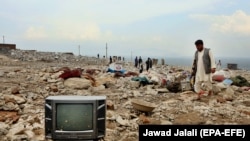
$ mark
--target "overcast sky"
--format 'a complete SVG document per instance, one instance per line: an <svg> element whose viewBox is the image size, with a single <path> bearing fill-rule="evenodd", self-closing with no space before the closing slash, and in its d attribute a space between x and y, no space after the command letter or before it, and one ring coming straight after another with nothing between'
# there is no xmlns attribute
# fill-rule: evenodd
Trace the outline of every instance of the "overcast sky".
<svg viewBox="0 0 250 141"><path fill-rule="evenodd" d="M248 57L250 53L250 0L155 0L6 0L1 2L0 15L0 33L4 38L4 43L15 43L19 49L34 49L40 51L67 52L72 52L78 55L78 47L80 44L80 51L81 55L88 55L95 56L99 53L101 56L105 55L105 48L107 42L108 44L108 55L115 55L130 56L131 54L145 57L150 56L181 57L188 56L193 56L195 50L194 41L201 38L205 43L205 47L211 48L216 57Z"/></svg>

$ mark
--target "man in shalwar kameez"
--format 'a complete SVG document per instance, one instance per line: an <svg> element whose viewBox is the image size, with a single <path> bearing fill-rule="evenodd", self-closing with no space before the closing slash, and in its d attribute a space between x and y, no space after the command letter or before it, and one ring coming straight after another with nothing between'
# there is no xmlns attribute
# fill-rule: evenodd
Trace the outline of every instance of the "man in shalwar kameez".
<svg viewBox="0 0 250 141"><path fill-rule="evenodd" d="M204 48L203 41L201 40L197 40L195 43L197 50L195 53L193 67L193 75L195 76L194 89L195 92L198 93L198 99L200 99L202 94L206 93L204 92L207 91L208 93L208 95L212 95L212 72L213 74L216 70L216 66L214 57L211 51L212 50L208 48Z"/></svg>

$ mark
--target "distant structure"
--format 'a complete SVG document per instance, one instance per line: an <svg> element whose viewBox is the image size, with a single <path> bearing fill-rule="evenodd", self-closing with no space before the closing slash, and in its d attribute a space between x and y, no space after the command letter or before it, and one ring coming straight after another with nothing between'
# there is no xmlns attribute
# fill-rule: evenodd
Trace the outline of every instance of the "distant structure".
<svg viewBox="0 0 250 141"><path fill-rule="evenodd" d="M16 50L16 44L9 44L1 43L0 46L0 53L8 53L10 49L11 50L13 49Z"/></svg>
<svg viewBox="0 0 250 141"><path fill-rule="evenodd" d="M152 63L154 66L158 64L158 59L153 58L152 61Z"/></svg>
<svg viewBox="0 0 250 141"><path fill-rule="evenodd" d="M2 49L2 48L15 49L16 49L16 44L0 44L0 48Z"/></svg>
<svg viewBox="0 0 250 141"><path fill-rule="evenodd" d="M108 50L107 44L106 42L106 56L108 56L107 53L107 48Z"/></svg>
<svg viewBox="0 0 250 141"><path fill-rule="evenodd" d="M72 55L73 57L74 53L70 52L64 52L61 54L66 55Z"/></svg>
<svg viewBox="0 0 250 141"><path fill-rule="evenodd" d="M114 63L115 62L119 59L118 58L117 56L113 56L112 58Z"/></svg>
<svg viewBox="0 0 250 141"><path fill-rule="evenodd" d="M227 64L227 68L233 70L237 70L238 69L238 65L237 64L229 63Z"/></svg>
<svg viewBox="0 0 250 141"><path fill-rule="evenodd" d="M161 64L164 65L165 65L165 60L163 59L161 59Z"/></svg>

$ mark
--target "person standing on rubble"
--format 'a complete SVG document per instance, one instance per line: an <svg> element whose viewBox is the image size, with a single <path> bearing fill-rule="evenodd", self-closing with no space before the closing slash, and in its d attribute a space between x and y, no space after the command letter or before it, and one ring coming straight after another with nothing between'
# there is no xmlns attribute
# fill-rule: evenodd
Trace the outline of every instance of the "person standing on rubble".
<svg viewBox="0 0 250 141"><path fill-rule="evenodd" d="M140 67L142 63L142 59L140 55L139 60L139 67Z"/></svg>
<svg viewBox="0 0 250 141"><path fill-rule="evenodd" d="M110 55L110 65L112 62L112 57Z"/></svg>
<svg viewBox="0 0 250 141"><path fill-rule="evenodd" d="M198 92L198 99L202 98L201 97L201 95L205 93L204 90L201 89L201 87L205 86L206 90L207 92L208 90L208 95L212 95L213 94L212 89L212 75L210 75L216 71L216 66L214 57L211 51L212 50L208 48L204 48L203 41L201 40L197 40L195 43L195 44L197 51L195 52L193 66L193 72L192 72L195 78L194 86L194 90L197 94Z"/></svg>
<svg viewBox="0 0 250 141"><path fill-rule="evenodd" d="M153 63L151 58L149 58L149 68L152 68Z"/></svg>
<svg viewBox="0 0 250 141"><path fill-rule="evenodd" d="M221 60L219 60L217 64L217 69L220 70L221 68Z"/></svg>
<svg viewBox="0 0 250 141"><path fill-rule="evenodd" d="M150 67L150 58L148 58L146 62L146 70L148 71Z"/></svg>
<svg viewBox="0 0 250 141"><path fill-rule="evenodd" d="M136 55L135 62L135 66L137 69L138 65L138 59Z"/></svg>
<svg viewBox="0 0 250 141"><path fill-rule="evenodd" d="M143 64L140 65L139 73L142 73L143 71Z"/></svg>

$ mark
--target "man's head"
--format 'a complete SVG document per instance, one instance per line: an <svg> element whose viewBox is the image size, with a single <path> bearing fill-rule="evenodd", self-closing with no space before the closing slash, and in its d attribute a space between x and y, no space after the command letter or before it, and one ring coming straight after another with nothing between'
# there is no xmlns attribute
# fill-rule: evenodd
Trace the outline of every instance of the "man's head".
<svg viewBox="0 0 250 141"><path fill-rule="evenodd" d="M203 46L203 41L201 40L197 40L195 43L196 47L198 51L202 51L204 47Z"/></svg>

